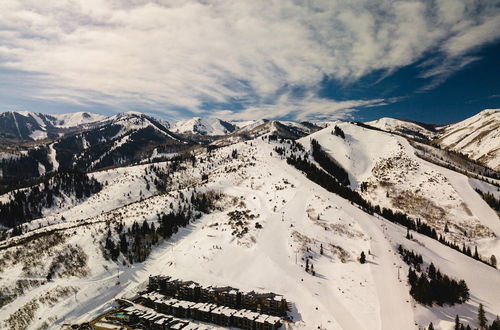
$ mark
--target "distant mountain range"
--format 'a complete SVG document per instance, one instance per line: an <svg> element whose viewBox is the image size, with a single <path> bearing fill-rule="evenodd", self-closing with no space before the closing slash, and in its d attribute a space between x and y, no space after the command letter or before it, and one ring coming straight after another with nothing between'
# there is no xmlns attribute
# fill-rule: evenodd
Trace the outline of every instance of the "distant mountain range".
<svg viewBox="0 0 500 330"><path fill-rule="evenodd" d="M198 117L173 123L136 112L121 113L110 117L86 112L50 115L24 111L0 113L0 158L3 162L0 175L0 187L5 187L13 183L31 179L58 169L64 170L75 169L90 171L108 167L129 165L154 159L164 159L182 151L193 151L200 147L205 148L226 146L267 134L273 134L282 138L297 139L318 131L330 123L320 123L260 120L241 122L230 122L215 118L204 118ZM469 158L496 171L500 171L500 112L496 110L485 110L459 123L443 126L439 126L389 118L384 118L364 124L386 131L405 136L411 139L463 154Z"/></svg>
<svg viewBox="0 0 500 330"><path fill-rule="evenodd" d="M29 140L38 140L57 137L64 132L75 127L79 127L106 119L107 117L102 115L85 112L80 112L64 114L45 114L26 111L9 111L0 113L0 139L7 139L13 141L20 140L24 141Z"/></svg>

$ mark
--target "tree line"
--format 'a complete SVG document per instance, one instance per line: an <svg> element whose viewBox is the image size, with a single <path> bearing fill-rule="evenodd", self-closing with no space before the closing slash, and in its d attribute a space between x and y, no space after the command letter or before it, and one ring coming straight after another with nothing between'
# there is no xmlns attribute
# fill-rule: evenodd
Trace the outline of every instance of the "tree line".
<svg viewBox="0 0 500 330"><path fill-rule="evenodd" d="M452 305L463 303L469 300L469 290L465 281L461 280L458 281L444 274L431 263L427 269L419 272L410 267L408 274L408 282L410 286L410 294L415 300L425 305L432 306L434 302L440 306L446 304Z"/></svg>
<svg viewBox="0 0 500 330"><path fill-rule="evenodd" d="M40 185L16 191L11 193L11 198L8 202L0 203L0 224L6 227L11 228L32 220L41 217L43 209L52 207L56 202L56 198L62 198L65 196L73 196L78 200L89 197L102 189L102 184L95 179L90 177L84 173L76 171L71 171L67 172L58 172L49 178L45 178Z"/></svg>
<svg viewBox="0 0 500 330"><path fill-rule="evenodd" d="M350 183L347 171L341 166L329 155L324 151L319 143L314 139L311 140L312 151L312 155L314 159L321 167L335 178L342 184L349 187Z"/></svg>
<svg viewBox="0 0 500 330"><path fill-rule="evenodd" d="M492 193L488 192L482 192L481 190L477 189L475 189L478 194L481 195L481 196L489 206L495 210L495 211L500 212L500 199L495 198L495 197Z"/></svg>

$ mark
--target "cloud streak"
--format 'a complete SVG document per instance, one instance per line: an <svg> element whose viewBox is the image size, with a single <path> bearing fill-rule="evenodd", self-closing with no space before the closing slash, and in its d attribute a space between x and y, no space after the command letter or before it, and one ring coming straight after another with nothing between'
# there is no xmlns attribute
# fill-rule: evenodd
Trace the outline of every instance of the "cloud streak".
<svg viewBox="0 0 500 330"><path fill-rule="evenodd" d="M34 86L26 97L77 104L100 103L118 109L134 107L162 111L173 117L180 117L184 108L188 114L207 114L206 105L240 103L247 107L242 110L213 109L230 117L245 118L258 111L267 117L290 116L301 118L319 116L384 102L384 100L353 100L341 102L313 97L325 76L347 85L375 70L393 70L414 63L430 52L435 52L441 61L424 67L423 77L431 80L431 88L476 59L470 54L477 48L500 37L500 8L492 1L439 0L433 1L335 1L227 1L221 0L145 1L77 0L71 1L3 0L0 4L0 70L18 71L19 81L28 76ZM287 96L294 87L308 90L305 97L297 99ZM14 91L18 83L12 80L11 85Z"/></svg>

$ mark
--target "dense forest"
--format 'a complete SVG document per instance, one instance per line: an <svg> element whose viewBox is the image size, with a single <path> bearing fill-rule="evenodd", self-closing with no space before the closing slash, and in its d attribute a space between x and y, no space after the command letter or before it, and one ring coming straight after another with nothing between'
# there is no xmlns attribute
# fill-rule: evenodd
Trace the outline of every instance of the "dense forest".
<svg viewBox="0 0 500 330"><path fill-rule="evenodd" d="M49 162L47 157L48 149L47 147L42 146L36 148L30 149L25 155L21 155L18 157L9 158L0 160L0 194L10 191L14 189L35 184L40 176L41 176L39 167L42 165L47 173L53 170L53 166L51 162Z"/></svg>
<svg viewBox="0 0 500 330"><path fill-rule="evenodd" d="M8 202L0 203L0 224L6 227L11 228L42 216L42 212L44 208L50 208L57 202L56 198L64 198L64 196L70 196L78 199L87 198L101 190L103 186L98 181L84 173L73 171L68 172L57 172L50 177L46 177L39 185L11 193L11 198Z"/></svg>
<svg viewBox="0 0 500 330"><path fill-rule="evenodd" d="M412 251L405 249L399 244L398 251L404 261L410 266L408 276L408 282L411 288L410 293L414 299L423 304L431 306L435 303L441 306L445 304L453 305L456 303L465 303L469 298L469 290L464 280L457 281L444 274L431 263L426 270L422 269L423 261L422 256Z"/></svg>

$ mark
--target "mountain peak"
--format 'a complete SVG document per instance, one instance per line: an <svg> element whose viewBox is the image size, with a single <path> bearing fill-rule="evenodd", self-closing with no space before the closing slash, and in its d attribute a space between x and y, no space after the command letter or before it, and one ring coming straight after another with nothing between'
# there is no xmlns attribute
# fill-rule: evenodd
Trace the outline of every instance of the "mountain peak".
<svg viewBox="0 0 500 330"><path fill-rule="evenodd" d="M210 136L225 135L234 131L238 128L236 126L230 123L217 118L211 117L194 117L187 120L183 120L178 122L174 125L172 130L177 133L191 134L196 135L208 135Z"/></svg>

